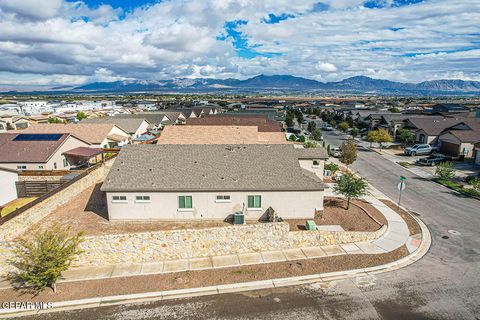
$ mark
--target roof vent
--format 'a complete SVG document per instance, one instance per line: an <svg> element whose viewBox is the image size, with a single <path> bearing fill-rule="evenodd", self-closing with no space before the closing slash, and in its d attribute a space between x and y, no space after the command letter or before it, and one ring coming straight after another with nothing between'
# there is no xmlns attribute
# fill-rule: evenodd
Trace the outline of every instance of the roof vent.
<svg viewBox="0 0 480 320"><path fill-rule="evenodd" d="M235 149L231 146L227 146L225 149L231 152L235 151L233 150Z"/></svg>

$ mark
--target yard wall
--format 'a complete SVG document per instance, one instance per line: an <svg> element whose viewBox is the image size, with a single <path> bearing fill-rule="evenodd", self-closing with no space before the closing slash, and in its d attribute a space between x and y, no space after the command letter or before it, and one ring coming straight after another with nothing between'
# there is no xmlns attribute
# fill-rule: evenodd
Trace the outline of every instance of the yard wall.
<svg viewBox="0 0 480 320"><path fill-rule="evenodd" d="M83 191L95 184L103 180L106 176L113 162L114 161L107 161L78 179L69 184L66 187L58 191L54 191L52 195L46 195L45 199L38 199L39 201L31 207L15 216L15 212L5 217L9 220L4 221L0 221L0 242L10 241L20 235L49 214L59 206L60 206L71 200ZM9 219L12 214L13 218Z"/></svg>
<svg viewBox="0 0 480 320"><path fill-rule="evenodd" d="M377 239L386 231L386 225L376 232L326 231L290 231L287 223L280 222L278 223L265 223L202 229L175 230L86 237L81 246L84 252L79 256L74 264L76 266L94 266L124 263L135 263L192 258L276 250L357 242ZM12 269L6 262L12 257L11 250L15 246L14 242L4 242L0 247L0 275Z"/></svg>

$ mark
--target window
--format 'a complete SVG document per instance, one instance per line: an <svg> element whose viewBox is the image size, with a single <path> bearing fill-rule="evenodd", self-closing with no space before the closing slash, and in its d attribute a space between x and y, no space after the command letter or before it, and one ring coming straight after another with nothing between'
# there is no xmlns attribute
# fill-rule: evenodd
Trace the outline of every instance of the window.
<svg viewBox="0 0 480 320"><path fill-rule="evenodd" d="M178 199L179 203L178 208L181 209L192 209L192 196L179 196Z"/></svg>
<svg viewBox="0 0 480 320"><path fill-rule="evenodd" d="M259 195L248 195L247 200L247 209L261 209L261 196Z"/></svg>
<svg viewBox="0 0 480 320"><path fill-rule="evenodd" d="M150 197L151 196L136 196L136 198L135 202L151 202Z"/></svg>
<svg viewBox="0 0 480 320"><path fill-rule="evenodd" d="M38 168L39 169L44 169L44 166L43 165L39 165Z"/></svg>
<svg viewBox="0 0 480 320"><path fill-rule="evenodd" d="M19 165L18 167L17 165L17 170L25 170L28 168L24 165Z"/></svg>
<svg viewBox="0 0 480 320"><path fill-rule="evenodd" d="M125 196L112 196L112 202L123 203L127 203L128 201L127 202L127 197Z"/></svg>
<svg viewBox="0 0 480 320"><path fill-rule="evenodd" d="M63 159L63 167L67 167L69 164L67 159L65 159L67 158Z"/></svg>
<svg viewBox="0 0 480 320"><path fill-rule="evenodd" d="M55 170L56 168L57 170L57 163L56 162L53 164Z"/></svg>
<svg viewBox="0 0 480 320"><path fill-rule="evenodd" d="M319 167L320 165L320 161L318 160L313 160L313 167Z"/></svg>
<svg viewBox="0 0 480 320"><path fill-rule="evenodd" d="M216 198L216 202L231 202L231 200L230 195L217 195Z"/></svg>

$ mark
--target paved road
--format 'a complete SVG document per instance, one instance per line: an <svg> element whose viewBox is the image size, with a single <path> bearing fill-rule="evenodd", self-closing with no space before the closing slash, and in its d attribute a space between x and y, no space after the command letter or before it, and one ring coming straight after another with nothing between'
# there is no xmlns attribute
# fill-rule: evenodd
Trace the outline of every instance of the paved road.
<svg viewBox="0 0 480 320"><path fill-rule="evenodd" d="M429 253L420 261L406 268L380 275L335 282L261 291L244 294L233 294L136 305L109 307L46 315L34 319L183 319L360 319L480 319L480 201L461 197L443 187L417 177L408 171L373 152L359 150L359 158L352 168L364 176L377 188L392 198L396 198L398 193L396 186L400 175L407 176L407 187L403 199L403 205L419 214L432 233L433 242ZM333 133L325 133L327 143L338 144L344 138ZM448 230L457 230L461 235L450 234Z"/></svg>

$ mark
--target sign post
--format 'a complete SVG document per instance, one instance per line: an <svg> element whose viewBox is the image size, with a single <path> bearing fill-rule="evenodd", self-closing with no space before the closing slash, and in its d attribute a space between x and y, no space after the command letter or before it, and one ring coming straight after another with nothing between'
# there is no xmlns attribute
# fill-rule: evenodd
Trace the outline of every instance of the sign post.
<svg viewBox="0 0 480 320"><path fill-rule="evenodd" d="M402 191L405 190L406 186L405 180L406 182L407 178L403 176L400 177L400 181L397 186L397 187L400 193L399 194L399 198L397 206L397 211L399 211L401 200L402 195Z"/></svg>

